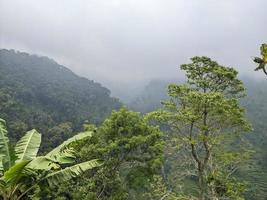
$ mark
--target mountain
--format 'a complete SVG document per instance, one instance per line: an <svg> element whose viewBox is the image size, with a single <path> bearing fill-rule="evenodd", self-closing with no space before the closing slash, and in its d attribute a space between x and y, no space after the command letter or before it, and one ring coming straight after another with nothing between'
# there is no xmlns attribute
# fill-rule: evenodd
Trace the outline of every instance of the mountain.
<svg viewBox="0 0 267 200"><path fill-rule="evenodd" d="M153 111L157 109L161 106L161 101L167 99L167 87L171 82L172 81L158 80L152 80L145 86L143 90L132 99L128 105L130 108L136 111L143 113L145 113Z"/></svg>
<svg viewBox="0 0 267 200"><path fill-rule="evenodd" d="M21 137L24 131L35 128L43 133L44 137L45 148L56 145L63 140L71 135L73 131L78 131L86 119L89 123L100 124L112 110L120 108L122 105L119 100L110 96L110 91L106 88L95 82L78 76L65 67L48 58L15 51L2 49L0 52L0 117L4 119L8 122L9 134L14 141Z"/></svg>

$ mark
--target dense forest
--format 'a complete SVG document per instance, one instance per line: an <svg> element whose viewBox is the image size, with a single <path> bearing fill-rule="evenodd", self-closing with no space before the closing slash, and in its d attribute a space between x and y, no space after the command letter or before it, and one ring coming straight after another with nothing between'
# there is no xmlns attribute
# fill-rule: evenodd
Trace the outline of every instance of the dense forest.
<svg viewBox="0 0 267 200"><path fill-rule="evenodd" d="M98 125L110 114L112 110L120 108L122 105L119 100L110 96L110 91L106 88L95 82L78 76L65 67L46 57L41 57L25 53L17 52L13 50L0 50L0 117L8 121L9 134L12 140L16 140L22 136L21 133L33 128L36 128L44 134L43 138L44 142L43 150L54 147L64 140L71 136L73 132L81 130L82 125L87 121Z"/></svg>
<svg viewBox="0 0 267 200"><path fill-rule="evenodd" d="M125 106L116 98L112 97L109 90L98 83L78 76L65 67L48 58L10 50L0 50L0 158L3 164L0 168L2 177L0 183L2 199L67 199L89 199L118 200L153 199L160 200L227 199L231 200L254 199L265 200L267 195L267 122L267 80L239 79L237 70L225 67L206 57L193 57L189 63L181 65L181 69L185 71L187 81L159 80L151 81L140 94Z"/></svg>

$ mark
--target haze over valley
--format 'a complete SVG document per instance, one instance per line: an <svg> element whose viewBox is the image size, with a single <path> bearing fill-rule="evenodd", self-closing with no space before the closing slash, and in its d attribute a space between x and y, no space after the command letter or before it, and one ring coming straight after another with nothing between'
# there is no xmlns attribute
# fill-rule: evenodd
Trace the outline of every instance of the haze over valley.
<svg viewBox="0 0 267 200"><path fill-rule="evenodd" d="M131 96L130 91L135 92L154 79L173 79L182 78L183 74L179 69L179 65L188 62L193 55L208 56L227 66L232 66L239 71L240 75L258 78L264 78L260 73L252 73L253 65L251 58L259 53L258 48L266 38L267 30L265 21L267 2L263 0L250 1L246 0L228 0L220 1L206 0L202 1L172 0L168 1L160 0L126 0L95 0L85 1L81 0L75 1L68 0L63 2L50 0L40 1L28 0L24 1L14 0L10 1L0 0L0 48L13 49L38 55L50 57L79 75L101 83L112 91L113 96Z"/></svg>

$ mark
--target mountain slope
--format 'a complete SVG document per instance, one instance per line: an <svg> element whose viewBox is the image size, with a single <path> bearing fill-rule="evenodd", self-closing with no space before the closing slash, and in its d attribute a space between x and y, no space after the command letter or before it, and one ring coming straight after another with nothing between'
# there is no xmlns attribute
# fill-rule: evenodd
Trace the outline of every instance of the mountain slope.
<svg viewBox="0 0 267 200"><path fill-rule="evenodd" d="M71 134L73 129L78 130L86 119L91 123L100 123L113 109L117 109L122 106L118 99L110 97L110 91L99 84L93 81L78 76L65 67L46 57L41 57L25 53L17 52L13 50L0 50L0 116L8 121L11 137L15 140L21 136L21 132L34 127L43 132L45 144L51 142L53 146ZM47 141L56 135L51 132L53 130L59 134L53 141Z"/></svg>

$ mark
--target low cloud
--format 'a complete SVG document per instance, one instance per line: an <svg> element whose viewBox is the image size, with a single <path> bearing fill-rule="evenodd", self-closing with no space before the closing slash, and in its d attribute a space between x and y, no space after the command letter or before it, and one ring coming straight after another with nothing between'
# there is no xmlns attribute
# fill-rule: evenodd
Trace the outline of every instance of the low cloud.
<svg viewBox="0 0 267 200"><path fill-rule="evenodd" d="M267 28L266 24L267 14L267 0L226 0L222 1L208 0L199 1L195 0L95 0L48 0L44 1L28 0L0 0L0 48L10 48L31 53L48 56L65 65L78 74L101 82L110 87L117 87L128 85L141 84L152 79L180 77L181 73L178 69L179 64L188 62L190 57L197 55L206 55L215 59L222 64L235 67L240 71L241 75L250 76L253 70L252 56L259 54L260 43L267 42Z"/></svg>

